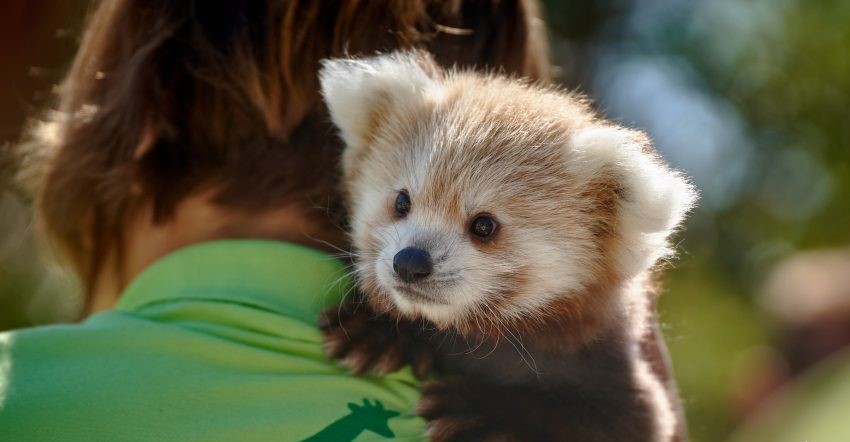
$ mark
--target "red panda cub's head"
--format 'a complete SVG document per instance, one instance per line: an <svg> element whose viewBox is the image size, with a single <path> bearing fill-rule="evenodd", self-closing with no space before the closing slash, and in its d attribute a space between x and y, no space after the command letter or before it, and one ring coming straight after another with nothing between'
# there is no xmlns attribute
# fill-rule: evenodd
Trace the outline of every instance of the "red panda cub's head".
<svg viewBox="0 0 850 442"><path fill-rule="evenodd" d="M343 183L349 207L352 242L357 255L356 270L361 289L373 305L411 317L423 317L442 327L486 333L501 324L529 327L551 320L600 323L617 307L617 288L628 284L671 253L667 239L695 200L695 192L683 176L665 165L642 133L618 126L595 115L581 96L493 75L442 71L422 52L402 52L361 59L327 59L320 73L322 92L347 148L343 155Z"/></svg>

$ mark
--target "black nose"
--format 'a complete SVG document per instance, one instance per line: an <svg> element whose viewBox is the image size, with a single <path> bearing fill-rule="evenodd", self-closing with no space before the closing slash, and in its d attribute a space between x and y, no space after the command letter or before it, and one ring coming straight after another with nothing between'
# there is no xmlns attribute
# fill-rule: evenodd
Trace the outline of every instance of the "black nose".
<svg viewBox="0 0 850 442"><path fill-rule="evenodd" d="M393 261L393 268L397 275L406 283L411 283L422 279L430 275L434 269L428 252L414 247L408 247L395 254Z"/></svg>

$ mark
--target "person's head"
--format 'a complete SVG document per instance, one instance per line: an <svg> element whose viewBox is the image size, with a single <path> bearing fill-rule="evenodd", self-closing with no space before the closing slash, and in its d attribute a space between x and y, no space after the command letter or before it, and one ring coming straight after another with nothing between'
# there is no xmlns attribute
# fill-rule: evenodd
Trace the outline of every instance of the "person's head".
<svg viewBox="0 0 850 442"><path fill-rule="evenodd" d="M49 245L56 246L75 268L89 297L96 291L110 291L113 297L154 255L128 266L134 247L155 247L155 255L189 243L217 237L258 235L298 240L296 233L277 230L275 213L286 213L289 221L280 223L282 229L300 229L313 236L338 244L334 225L340 218L336 186L339 146L319 96L317 75L320 59L418 47L433 53L439 64L496 69L545 81L549 73L544 32L534 0L305 1L301 0L234 1L106 0L96 3L69 74L60 89L58 106L23 145L26 156L24 175L35 176L39 219ZM100 287L104 273L115 274L119 282L108 289ZM258 231L239 226L247 220L261 223Z"/></svg>

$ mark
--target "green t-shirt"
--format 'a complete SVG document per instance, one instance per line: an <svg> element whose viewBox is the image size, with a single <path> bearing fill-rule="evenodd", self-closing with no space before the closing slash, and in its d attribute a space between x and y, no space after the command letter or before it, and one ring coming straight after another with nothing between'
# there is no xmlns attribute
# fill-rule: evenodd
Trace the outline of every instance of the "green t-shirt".
<svg viewBox="0 0 850 442"><path fill-rule="evenodd" d="M409 369L383 378L353 376L323 357L321 335L315 324L319 311L337 302L352 287L343 263L324 253L296 245L269 241L237 240L210 242L182 249L154 263L133 281L114 310L94 315L81 324L39 327L0 334L0 441L274 441L423 441L424 422L411 414L420 395Z"/></svg>

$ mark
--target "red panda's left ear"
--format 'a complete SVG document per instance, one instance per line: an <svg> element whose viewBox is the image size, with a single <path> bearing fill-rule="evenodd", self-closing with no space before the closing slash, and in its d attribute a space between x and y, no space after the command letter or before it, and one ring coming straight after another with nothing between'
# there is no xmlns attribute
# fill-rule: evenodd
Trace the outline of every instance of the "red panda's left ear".
<svg viewBox="0 0 850 442"><path fill-rule="evenodd" d="M617 256L618 268L623 276L634 276L651 267L660 259L674 255L667 239L679 226L696 202L698 194L695 188L682 173L671 168L655 151L646 135L641 132L614 126L598 126L580 130L573 135L569 152L575 157L571 160L581 162L581 170L586 174L609 174L617 183L619 188L617 218Z"/></svg>
<svg viewBox="0 0 850 442"><path fill-rule="evenodd" d="M323 60L319 75L322 94L334 123L338 128L349 150L357 150L369 141L370 131L375 129L377 118L391 112L405 112L405 106L414 106L422 101L436 87L435 76L439 74L439 69L427 53L419 51L405 51L365 58L344 58Z"/></svg>

